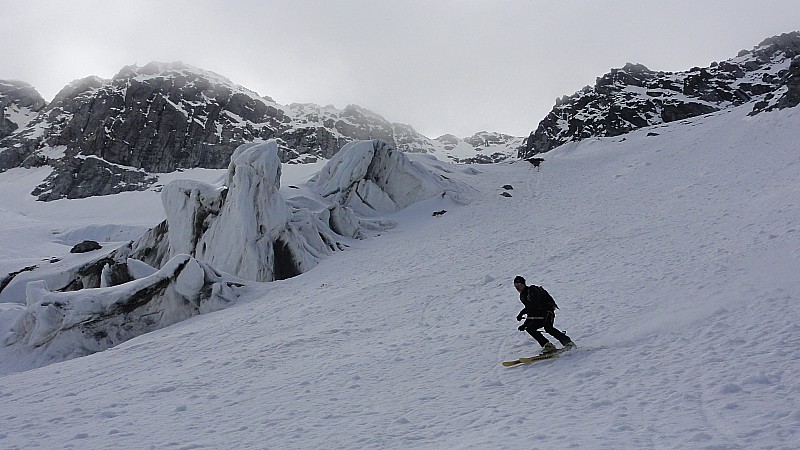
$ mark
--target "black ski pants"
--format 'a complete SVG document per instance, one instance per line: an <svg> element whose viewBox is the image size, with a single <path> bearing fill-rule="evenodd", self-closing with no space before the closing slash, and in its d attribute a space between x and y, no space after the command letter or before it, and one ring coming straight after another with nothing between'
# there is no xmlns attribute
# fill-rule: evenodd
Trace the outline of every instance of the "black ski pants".
<svg viewBox="0 0 800 450"><path fill-rule="evenodd" d="M564 333L554 327L555 312L548 312L542 317L535 317L526 319L525 324L525 329L543 348L545 344L551 342L538 330L544 327L544 331L554 337L564 346L572 340Z"/></svg>

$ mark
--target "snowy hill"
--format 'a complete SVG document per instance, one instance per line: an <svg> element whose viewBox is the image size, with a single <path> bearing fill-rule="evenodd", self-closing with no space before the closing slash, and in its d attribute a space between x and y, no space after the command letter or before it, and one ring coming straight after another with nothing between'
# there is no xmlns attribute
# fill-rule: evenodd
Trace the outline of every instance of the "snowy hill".
<svg viewBox="0 0 800 450"><path fill-rule="evenodd" d="M447 177L473 186L479 193L468 206L437 197L382 216L398 226L323 259L315 268L294 278L249 286L234 306L144 335L94 355L26 371L0 347L1 447L10 448L437 448L797 448L800 444L800 314L796 306L800 293L800 131L797 107L749 116L752 104L707 115L642 129L622 137L587 139L549 151L540 172L523 162L482 166L475 171L452 165ZM20 193L42 181L42 168L0 173L4 269L65 255L74 240L107 233L112 241L163 220L157 193L148 191L44 204ZM514 317L521 307L511 281L516 274L547 287L561 307L555 325L567 330L580 349L557 360L533 366L503 368L500 360L536 353L538 347L528 335L517 332ZM285 166L281 190L288 198L310 175L306 166ZM193 170L182 175L212 182L221 172ZM14 312L0 308L0 326L3 319Z"/></svg>

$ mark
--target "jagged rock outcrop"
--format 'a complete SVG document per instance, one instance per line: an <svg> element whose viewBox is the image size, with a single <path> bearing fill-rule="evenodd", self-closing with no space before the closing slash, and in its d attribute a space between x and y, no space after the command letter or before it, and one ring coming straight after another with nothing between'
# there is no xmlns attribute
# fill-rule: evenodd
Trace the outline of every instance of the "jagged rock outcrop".
<svg viewBox="0 0 800 450"><path fill-rule="evenodd" d="M800 32L793 32L767 39L750 51L741 51L737 57L703 68L693 68L689 71L673 73L653 71L640 64L628 64L597 79L595 86L588 86L575 94L558 99L552 110L526 140L525 147L520 149L518 156L524 158L549 150L565 143L592 137L617 136L643 127L680 120L752 102L754 106L753 113L797 105L800 100L798 73L800 69Z"/></svg>
<svg viewBox="0 0 800 450"><path fill-rule="evenodd" d="M39 93L31 86L24 82L13 80L0 80L0 139L7 137L19 129L24 127L45 107L46 103Z"/></svg>
<svg viewBox="0 0 800 450"><path fill-rule="evenodd" d="M795 57L792 61L788 70L781 77L780 83L783 87L773 93L769 93L764 96L764 100L757 102L754 106L752 114L757 114L761 112L768 112L777 109L781 109L795 107L800 104L800 57Z"/></svg>
<svg viewBox="0 0 800 450"><path fill-rule="evenodd" d="M54 169L39 186L34 189L31 194L43 201L55 200L64 198L73 199L84 198L96 195L100 193L107 195L134 190L144 190L154 184L158 178L141 169L128 168L113 164L95 156L85 157L77 156L73 158L64 158L50 161Z"/></svg>

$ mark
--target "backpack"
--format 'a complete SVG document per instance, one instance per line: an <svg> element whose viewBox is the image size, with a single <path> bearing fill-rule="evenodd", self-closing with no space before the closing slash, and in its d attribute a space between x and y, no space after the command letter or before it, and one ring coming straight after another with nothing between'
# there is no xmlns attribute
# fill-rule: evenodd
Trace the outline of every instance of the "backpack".
<svg viewBox="0 0 800 450"><path fill-rule="evenodd" d="M541 299L543 303L547 305L552 312L559 308L555 301L552 297L543 287L536 285L531 285L528 289L533 289L536 294Z"/></svg>

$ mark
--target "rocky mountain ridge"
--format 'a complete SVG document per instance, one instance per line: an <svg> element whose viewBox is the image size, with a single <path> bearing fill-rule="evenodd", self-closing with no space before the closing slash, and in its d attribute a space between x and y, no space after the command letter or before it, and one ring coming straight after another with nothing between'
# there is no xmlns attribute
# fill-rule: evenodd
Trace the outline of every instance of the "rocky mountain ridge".
<svg viewBox="0 0 800 450"><path fill-rule="evenodd" d="M41 96L32 86L24 82L13 80L0 80L0 140L23 128L43 109L46 104L45 100Z"/></svg>
<svg viewBox="0 0 800 450"><path fill-rule="evenodd" d="M54 170L32 194L44 201L112 194L125 191L146 189L156 182L155 174L190 168L225 168L235 148L244 143L277 139L281 162L302 163L332 158L346 143L358 140L380 139L405 152L435 153L444 159L465 162L496 162L515 154L523 138L478 138L480 134L455 141L460 151L453 157L446 143L423 136L409 125L392 123L376 113L355 105L349 105L342 110L333 107L308 104L280 105L272 99L235 84L223 76L180 63L154 63L142 67L126 66L109 81L93 76L71 82L47 105L31 86L25 85L26 98L11 95L11 82L0 82L0 103L4 109L4 121L0 129L0 172L15 167L51 166ZM15 123L6 116L19 118Z"/></svg>
<svg viewBox="0 0 800 450"><path fill-rule="evenodd" d="M519 149L524 143L523 138L496 132L481 131L469 137L461 139L449 134L438 137L436 141L443 147L445 159L450 159L457 163L478 164L496 163L508 158L508 149Z"/></svg>
<svg viewBox="0 0 800 450"><path fill-rule="evenodd" d="M766 39L750 51L743 50L734 58L702 68L696 67L684 72L667 72L653 71L642 65L629 63L598 78L594 86L587 86L575 94L557 99L554 107L527 139L517 156L525 158L547 151L565 143L593 137L611 137L621 135L639 128L680 120L749 103L753 104L752 114L800 105L800 32L792 32Z"/></svg>

